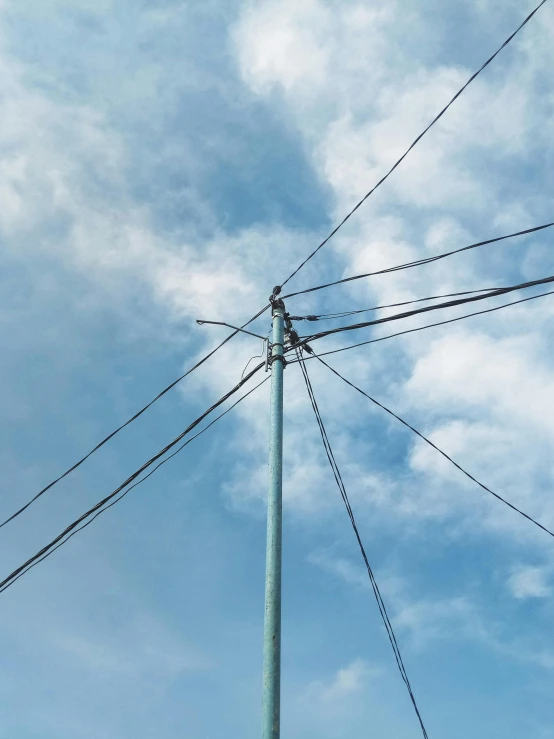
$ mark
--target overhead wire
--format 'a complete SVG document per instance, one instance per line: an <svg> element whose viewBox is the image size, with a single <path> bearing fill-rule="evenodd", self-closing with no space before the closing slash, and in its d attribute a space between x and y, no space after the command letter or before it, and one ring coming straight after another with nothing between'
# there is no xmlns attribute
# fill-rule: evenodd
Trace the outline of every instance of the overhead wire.
<svg viewBox="0 0 554 739"><path fill-rule="evenodd" d="M366 194L329 235L280 286L280 289L291 280L298 272L330 239L377 188L384 182L428 131L444 114L453 103L475 79L513 39L538 11L547 0L543 0L524 20L518 27L503 43L497 50L469 79L450 101L414 141L402 156L376 185ZM62 474L42 489L26 504L19 509L0 524L0 528L18 516L48 490L72 472L120 431L135 420L158 400L189 374L200 366L228 341L239 332L235 331L211 352L185 373L178 378L163 390L145 406L101 441L84 456ZM262 314L269 307L266 306L240 328L243 328ZM289 297L300 293L293 293L284 297ZM311 289L322 289L326 285Z"/></svg>
<svg viewBox="0 0 554 739"><path fill-rule="evenodd" d="M481 482L471 474L423 434L410 424L383 404L368 394L345 377L332 367L319 356L314 355L320 362L344 382L394 418L414 433L426 443L434 449L466 476L484 490L532 523L549 535L554 538L554 533L545 526Z"/></svg>
<svg viewBox="0 0 554 739"><path fill-rule="evenodd" d="M478 289L425 297L411 300L361 309L325 314L314 314L303 316L289 316L291 321L305 321L314 322L324 320L331 320L348 317L364 313L396 307L415 304L428 301L450 297L456 297L496 290L501 288L495 287L490 287Z"/></svg>
<svg viewBox="0 0 554 739"><path fill-rule="evenodd" d="M409 329L392 334L361 342L351 345L324 352L319 353L319 357L335 354L362 346L387 340L402 335L413 333L431 328L456 322L468 318L501 310L508 307L554 294L554 290L543 293L491 308L467 314L446 320L430 324ZM304 361L313 358L317 358L315 354L304 357ZM292 364L298 361L293 359L287 361Z"/></svg>
<svg viewBox="0 0 554 739"><path fill-rule="evenodd" d="M11 586L21 577L26 574L34 567L42 562L62 546L68 542L71 538L91 524L96 518L118 503L133 489L144 482L162 466L179 453L189 444L200 436L266 382L271 378L268 376L246 393L222 413L213 420L179 447L175 451L160 462L146 475L125 490L114 500L103 508L99 510L85 523L75 529L64 539L31 564L0 590L1 592Z"/></svg>
<svg viewBox="0 0 554 739"><path fill-rule="evenodd" d="M377 605L387 633L401 677L406 686L411 701L420 725L424 739L428 739L428 735L415 698L406 670L395 633L379 588L370 564L360 535L342 476L334 455L317 402L307 370L304 364L302 352L297 349L296 353L304 378L310 400L323 442L324 448L338 488L344 503L359 546L362 556L364 560Z"/></svg>
<svg viewBox="0 0 554 739"><path fill-rule="evenodd" d="M554 282L554 276L547 277L510 286L496 289L490 292L465 298L461 298L400 313L365 322L344 326L338 327L314 334L300 337L300 344L304 343L308 341L312 342L323 337L347 331L357 330L371 326L415 316L424 313L441 309L455 307L469 303L496 297L512 292Z"/></svg>
<svg viewBox="0 0 554 739"><path fill-rule="evenodd" d="M75 463L63 473L35 494L30 500L2 522L0 524L0 529L20 515L45 493L75 470L97 451L127 426L137 419L155 403L185 378L201 366L229 341L240 332L236 329L211 351L201 359L192 367L171 383L159 393L147 404L92 448L88 453ZM268 304L240 328L243 328L251 323L263 314L269 308Z"/></svg>
<svg viewBox="0 0 554 739"><path fill-rule="evenodd" d="M213 404L196 419L180 434L133 473L119 486L69 525L57 536L0 582L0 592L2 592L14 582L16 578L23 570L27 570L30 564L39 559L63 539L81 523L97 511L104 507L106 503L115 497L144 471L151 466L171 449L178 444L181 439L200 424L202 420L234 394L258 371L264 366L263 361L247 374L246 376L229 391Z"/></svg>
<svg viewBox="0 0 554 739"><path fill-rule="evenodd" d="M433 263L457 254L491 244L520 236L537 232L554 226L554 221L549 223L478 242L453 250L383 269L351 276L288 294L283 296L283 300L300 295L309 293L342 284L373 276L391 273Z"/></svg>
<svg viewBox="0 0 554 739"><path fill-rule="evenodd" d="M241 379L243 378L246 371L251 362L255 359L261 358L265 355L268 350L269 344L269 338L263 340L262 345L262 350L260 355L253 355L247 362L241 374Z"/></svg>
<svg viewBox="0 0 554 739"><path fill-rule="evenodd" d="M514 38L534 16L547 0L542 0L539 4L523 21L516 29L502 44L482 65L455 94L447 104L430 123L417 137L408 148L381 179L363 197L331 232L286 279L281 284L281 288L291 280L319 251L339 230L361 206L388 178L432 127L437 123L450 107L479 75Z"/></svg>

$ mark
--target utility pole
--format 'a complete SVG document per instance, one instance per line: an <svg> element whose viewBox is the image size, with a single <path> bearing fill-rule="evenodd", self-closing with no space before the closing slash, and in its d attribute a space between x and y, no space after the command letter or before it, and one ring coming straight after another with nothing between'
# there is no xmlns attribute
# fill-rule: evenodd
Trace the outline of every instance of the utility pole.
<svg viewBox="0 0 554 739"><path fill-rule="evenodd" d="M283 301L275 298L272 301L272 329L271 369L270 432L269 459L269 480L267 510L267 532L264 633L263 691L262 712L262 739L280 739L280 684L281 662L281 575L282 553L282 467L283 445L283 404L284 334L285 307Z"/></svg>
<svg viewBox="0 0 554 739"><path fill-rule="evenodd" d="M281 625L282 516L282 469L283 447L283 378L285 362L284 352L285 332L285 307L283 301L277 298L280 287L275 287L270 300L272 311L271 379L269 467L269 479L267 509L267 531L264 630L263 688L262 707L262 739L280 739ZM224 322L197 319L197 324L222 325L262 339L266 346L267 338ZM299 338L287 316L287 335L296 342ZM266 371L269 363L266 350Z"/></svg>

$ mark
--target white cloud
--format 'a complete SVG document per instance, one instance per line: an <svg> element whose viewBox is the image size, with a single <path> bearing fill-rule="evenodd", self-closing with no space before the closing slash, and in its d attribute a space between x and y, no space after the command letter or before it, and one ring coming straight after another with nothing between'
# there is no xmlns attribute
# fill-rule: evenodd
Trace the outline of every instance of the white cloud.
<svg viewBox="0 0 554 739"><path fill-rule="evenodd" d="M175 319L205 317L239 320L246 305L256 307L267 298L261 282L276 263L275 253L288 262L309 249L309 236L274 227L246 229L233 237L221 232L211 239L175 240L156 231L147 208L135 206L128 191L126 143L107 118L91 108L52 101L43 93L25 85L23 69L4 51L0 68L8 101L0 132L8 146L0 179L5 204L0 221L9 249L47 252L115 296L122 290L146 295ZM234 31L235 49L244 79L258 95L267 96L278 88L288 115L293 118L322 179L333 188L338 213L368 187L467 75L468 70L442 64L434 66L406 61L401 45L386 43L407 23L417 29L419 10L391 5L384 10L375 4L335 3L325 5L314 0L306 4L265 2L245 7ZM419 148L387 185L386 200L379 196L352 225L346 236L330 243L350 273L409 259L418 254L417 241L405 218L390 206L403 203L429 212L425 242L433 250L446 240L470 237L457 209L447 213L443 206L461 202L464 208L483 197L489 205L499 194L487 185L486 198L481 183L483 170L465 156L478 145L488 151L520 150L525 140L533 86L523 92L517 76L512 82L480 81L469 98L462 98L435 131L430 142ZM332 484L307 405L297 402L288 408L286 504L309 515L331 506ZM411 381L393 389L428 402L433 388L442 389L441 401L451 403L468 372L483 372L478 363L479 341L468 332L455 346L425 352L419 341L405 341L403 359L415 363ZM410 507L409 498L395 505L396 483L349 459L349 437L360 429L357 424L366 412L348 390L325 396L326 411L338 437L339 457L364 484L355 486L354 495L404 514ZM539 415L541 394L551 392L552 379L548 365L525 397L527 410L522 410L506 389L538 366L522 359L531 342L501 340L502 358L480 383L489 405L503 403L507 412L548 426L549 422ZM248 399L251 410L240 415L256 437L241 446L245 454L225 491L236 504L244 507L265 497L265 430L262 403ZM428 289L451 289L459 279L471 280L477 272L470 264L453 275L449 268L437 268L430 284L422 274L400 274L378 283L354 287L353 296L380 299L413 297ZM221 353L221 361L206 369L196 387L207 395L227 387L237 364L251 356L246 348ZM444 418L434 432L458 435L456 450L463 456L462 431L478 432L465 418L456 424ZM436 462L417 446L410 459L413 472L423 476L436 474ZM348 372L365 382L379 375L364 368L366 362L349 355ZM480 401L474 381L455 408L461 417ZM497 443L492 463L520 440L505 438ZM304 391L289 369L287 392L304 397ZM458 365L443 356L451 350L465 360ZM482 441L491 418L479 418ZM241 463L255 470L244 484ZM348 427L337 420L347 412L350 416ZM504 379L503 390L495 374L501 368ZM46 236L54 221L63 227ZM490 353L496 352L495 339L489 338ZM211 344L215 334L201 331ZM445 502L439 515L447 514L449 504ZM386 372L386 355L380 367Z"/></svg>
<svg viewBox="0 0 554 739"><path fill-rule="evenodd" d="M409 632L413 645L418 649L425 647L431 642L439 640L449 640L455 637L462 640L474 640L483 636L483 629L474 607L465 597L455 597L437 600L429 600L407 601L400 605L393 619L394 627Z"/></svg>
<svg viewBox="0 0 554 739"><path fill-rule="evenodd" d="M366 570L361 566L349 560L336 555L330 551L323 550L319 550L309 554L308 561L322 570L327 573L337 577L345 582L346 584L365 589L370 587L370 581Z"/></svg>
<svg viewBox="0 0 554 739"><path fill-rule="evenodd" d="M172 319L219 318L239 321L247 307L253 312L267 299L266 277L310 250L311 235L274 226L247 228L232 236L219 229L211 238L173 238L157 230L147 208L135 205L126 180L127 142L107 118L91 107L62 103L25 84L24 69L3 50L0 71L6 103L0 134L7 147L0 165L0 186L3 203L0 225L8 250L46 253L92 280L101 291L147 296ZM427 23L416 4L338 3L278 3L271 1L244 5L232 36L242 78L255 94L277 104L286 122L293 122L318 175L334 192L333 214L341 215L379 177L471 72L460 65L412 58L402 43L407 27L416 35ZM544 312L524 309L508 321L491 318L490 329L453 330L436 341L417 335L366 354L351 353L342 359L348 375L384 399L490 484L547 522L554 517L544 481L551 472L551 420L543 410L554 391L554 372L542 338L525 334L543 327ZM501 57L507 74L485 75L455 105L380 191L328 246L347 275L408 260L472 238L480 228L492 229L516 216L523 221L542 206L504 192L505 177L490 175L499 158L520 157L548 140L540 126L550 103L540 93L545 73L537 70L531 40L542 39L539 29L530 27L512 55ZM341 466L361 516L370 509L393 516L452 519L461 514L489 529L513 533L513 513L487 507L484 491L470 491L458 473L422 444L409 444L407 456L390 472L373 469L382 439L367 440L367 419L378 417L350 391L314 370L316 387ZM286 505L314 522L335 508L337 497L297 369L287 369ZM494 269L474 256L353 286L352 301L405 299L498 279ZM260 394L239 408L245 431L236 441L237 465L224 492L234 506L259 510L266 491L267 394ZM191 384L198 400L229 388L258 346L234 341ZM202 329L197 333L214 345L216 333ZM314 261L312 276L325 261L324 251Z"/></svg>
<svg viewBox="0 0 554 739"><path fill-rule="evenodd" d="M247 305L254 310L266 300L265 277L279 260L289 262L308 250L310 236L276 227L250 228L232 236L220 231L211 239L173 239L155 229L148 209L134 204L125 175L128 153L125 140L106 116L87 106L62 103L25 84L25 69L3 50L0 68L6 102L0 133L6 147L0 168L3 203L0 224L8 249L27 254L40 250L87 277L103 292L145 295L174 319L208 317L240 320ZM319 175L334 191L336 212L341 214L387 167L469 73L458 66L413 62L393 40L401 38L407 24L416 32L421 21L417 7L379 6L375 3L323 3L313 0L304 4L265 2L245 6L234 30L235 51L243 78L255 93L268 98L279 89L279 103L294 122ZM460 100L388 183L385 190L354 219L345 236L330 242L348 274L417 257L421 246L398 204L428 213L422 239L427 249L438 249L444 242L472 235L462 216L465 209L497 206L496 217L509 211L474 156L475 150L513 155L524 148L536 123L528 121L536 98L535 84L521 85L522 72L504 80L484 77ZM469 331L426 349L418 339L404 341L401 359L414 367L409 382L385 386L419 413L445 403L458 417L430 421L431 432L462 456L483 450L487 440L491 468L499 469L498 457L516 448L524 434L508 436L505 419L516 418L527 435L548 432L552 426L542 410L544 398L551 396L554 379L540 343L527 338L481 337ZM329 508L335 495L308 405L297 401L288 408L286 503L305 515ZM355 497L405 515L413 503L408 494L400 503L397 483L373 472L367 463L353 463L348 453L366 410L347 390L325 394L325 410L337 440L340 464L351 468ZM245 453L225 492L242 508L265 497L265 428L261 402L250 400L241 417L256 437L241 447ZM475 263L436 268L431 277L413 271L354 288L351 296L366 299L410 298L425 291L454 288L458 281L478 279ZM250 356L246 343L243 350L229 350L203 374L196 387L206 395L227 388L235 367ZM429 477L446 468L418 445L407 460L416 476ZM379 373L352 354L348 358L348 373L364 383L386 376L388 361L384 354ZM456 508L444 496L439 506L436 486L426 485L431 504L418 503L418 510L443 515ZM305 391L289 369L287 393L303 398ZM544 472L547 445L527 458ZM254 469L245 486L240 463ZM537 511L547 514L544 495L536 501ZM519 52L525 64L533 52L524 45ZM503 478L495 473L493 481L502 484L511 476L508 468ZM215 333L203 330L197 334L212 343ZM484 368L478 359L485 350L491 358ZM488 473L483 451L477 466ZM339 421L348 413L348 426ZM475 417L478 403L484 412ZM468 442L478 435L479 445Z"/></svg>
<svg viewBox="0 0 554 739"><path fill-rule="evenodd" d="M493 414L500 421L521 427L530 424L535 427L540 424L545 435L550 435L553 429L551 419L541 411L554 395L554 379L544 356L539 336L520 336L495 339L484 334L457 331L431 342L428 352L415 363L412 375L406 386L406 393L434 412L445 407L470 409L475 413L489 416Z"/></svg>
<svg viewBox="0 0 554 739"><path fill-rule="evenodd" d="M328 681L314 681L307 686L301 699L312 702L316 701L324 705L327 709L339 707L344 708L344 701L363 692L369 679L379 674L378 670L372 669L364 659L357 659L344 667L340 668Z"/></svg>
<svg viewBox="0 0 554 739"><path fill-rule="evenodd" d="M419 652L437 648L442 641L451 645L469 643L478 645L489 652L498 654L520 663L534 664L548 670L554 669L554 653L544 646L542 639L535 634L522 630L519 624L513 631L499 614L491 615L487 607L487 603L474 592L470 595L458 595L438 597L415 597L411 586L400 575L378 576L379 586L385 600L393 625L401 644ZM527 583L533 586L539 586L534 574L524 573L524 589ZM546 593L534 595L527 593L517 597L546 597ZM518 568L513 573L523 572L526 568ZM544 573L538 576L539 582Z"/></svg>
<svg viewBox="0 0 554 739"><path fill-rule="evenodd" d="M513 597L519 600L534 598L540 599L549 597L551 592L550 581L550 572L548 568L535 566L520 566L513 571L508 579L507 586Z"/></svg>
<svg viewBox="0 0 554 739"><path fill-rule="evenodd" d="M26 67L7 51L0 32L0 80L3 113L0 123L0 138L3 148L0 169L0 195L3 205L0 214L0 232L5 250L28 264L35 254L47 257L89 279L100 300L108 298L114 305L132 298L156 304L173 320L191 319L200 315L231 320L245 316L245 309L254 312L265 303L271 287L260 279L279 253L282 259L290 252L291 236L284 228L246 228L230 237L213 220L212 206L197 194L192 195L199 221L187 224L186 235L163 232L154 222L148 205L136 205L130 166L132 153L121 126L93 106L55 99L39 86L28 84ZM199 222L208 217L214 235L200 238L197 232ZM306 235L296 232L295 243L304 242Z"/></svg>
<svg viewBox="0 0 554 739"><path fill-rule="evenodd" d="M326 78L327 54L325 47L319 43L320 35L329 33L329 14L319 0L309 0L301 5L293 2L269 2L258 4L244 18L236 33L236 46L243 72L257 91L262 92L268 91L273 85L280 85L286 90L290 90L299 84L321 86Z"/></svg>
<svg viewBox="0 0 554 739"><path fill-rule="evenodd" d="M389 4L384 11L375 3L307 3L299 9L269 1L245 6L234 33L235 48L242 77L256 94L279 106L295 124L318 173L334 194L333 217L338 220L384 173L474 70L448 61L451 52L414 57L404 38L428 32L428 20L416 4ZM543 124L553 112L545 72L537 62L535 48L545 43L553 16L550 9L529 25L452 107L384 185L313 261L324 264L331 249L348 275L393 265L537 221L550 210L536 184L547 174L543 168L550 151ZM554 389L554 367L550 359L547 323L551 309L538 301L466 323L392 341L343 356L347 376L357 380L400 413L491 488L548 525L554 524L554 511L548 491L552 472L551 420L543 410ZM442 519L465 531L487 530L542 546L540 533L477 487L423 442L411 439L403 467L378 475L368 461L352 464L352 447L340 462L356 472L352 485L363 515L368 509L407 520ZM481 253L474 252L427 267L351 284L352 303L367 305L505 283L505 269L529 274L544 269L545 254L515 243ZM286 455L299 476L290 478L295 492L303 484L303 501L310 498L309 478L318 479L316 442L293 434L294 442ZM521 188L507 192L506 164L535 169L536 180L520 175ZM335 430L340 437L353 439L365 426L357 414L349 425ZM356 379L356 364L370 361L381 372ZM512 5L510 19L514 27L522 20L522 8ZM437 320L434 316L405 322L409 328ZM475 10L492 16L499 11L490 4ZM382 415L383 425L392 430L395 422ZM380 328L375 334L392 333L396 326ZM409 431L398 428L398 438L409 438ZM332 294L320 294L333 307ZM490 34L492 49L501 40ZM337 418L347 416L337 407Z"/></svg>
<svg viewBox="0 0 554 739"><path fill-rule="evenodd" d="M128 182L128 143L110 118L91 107L58 101L28 84L24 69L4 49L0 57L3 110L0 135L5 148L0 165L0 230L5 248L28 262L37 252L88 278L102 299L133 296L157 307L170 322L201 317L236 321L261 307L284 265L297 264L315 241L311 234L274 225L246 228L232 235L197 192L190 195L213 227L213 235L170 235L157 228L147 207L136 205ZM340 217L369 189L471 72L446 57L413 53L420 27L429 35L429 15L419 3L333 2L263 2L244 4L233 34L234 51L245 84L277 111L285 126L296 131L317 175L334 196L328 217ZM554 109L549 89L552 13L548 11L468 91L382 188L297 278L298 287L326 280L332 254L335 277L385 267L536 222L550 210L548 179L553 164L548 125ZM517 309L437 334L424 333L336 357L336 364L351 378L406 417L487 484L547 524L554 521L552 498L552 422L549 415L554 385L548 325L553 310L544 305ZM429 447L410 438L409 433L313 363L309 364L323 414L358 518L374 527L392 526L406 534L430 518L437 536L450 531L495 533L509 547L515 540L534 548L547 538L473 485ZM320 295L328 311L500 283L515 272L532 277L544 270L551 253L540 239L529 250L500 248L353 285L348 292ZM209 661L168 629L147 618L130 624L130 632L58 634L53 646L86 671L109 674L112 679L155 676L169 683L190 671L209 669ZM379 579L396 626L417 649L456 639L476 642L499 653L552 669L554 658L548 650L500 636L475 598L456 590L442 597L414 598L390 576ZM312 528L344 514L297 367L286 370L285 506ZM226 444L229 481L222 491L230 507L261 513L267 486L267 386L236 409L242 427ZM259 343L245 338L228 345L184 389L190 406L218 396L235 382ZM376 669L360 658L308 685L300 698L338 711L363 694ZM550 574L545 568L519 567L506 583L514 598L547 598ZM317 549L309 562L350 585L367 589L367 574L354 562ZM158 78L139 71L129 82L140 102L143 80ZM197 330L211 346L221 337L216 328ZM173 12L158 10L157 22L167 23ZM308 297L292 304L308 311L313 304ZM521 9L512 2L513 17L520 19ZM488 14L496 3L480 3Z"/></svg>

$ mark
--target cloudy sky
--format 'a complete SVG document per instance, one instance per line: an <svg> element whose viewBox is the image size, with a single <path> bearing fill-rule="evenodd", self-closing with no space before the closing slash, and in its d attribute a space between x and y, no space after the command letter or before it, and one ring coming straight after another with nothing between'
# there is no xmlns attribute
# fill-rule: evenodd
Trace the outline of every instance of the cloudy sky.
<svg viewBox="0 0 554 739"><path fill-rule="evenodd" d="M476 0L446 4L437 0L246 1L0 0L0 275L2 520L223 339L225 329L196 326L196 317L244 322L267 302L267 297L379 178L473 72L520 23L534 5L526 0ZM268 384L72 541L0 596L0 737L7 739L219 739L260 735ZM313 362L308 365L322 412L430 737L554 738L554 552L552 539L478 488L400 425ZM291 290L416 259L553 220L554 10L549 3L464 94L377 193L290 284ZM417 737L420 730L394 662L338 492L328 469L297 365L285 370L285 504L283 626L283 735L292 739L352 739L362 736ZM329 363L413 424L495 491L553 528L554 298L545 298L499 312L337 354ZM261 350L259 340L240 336L0 534L3 577L112 489L239 380L247 360ZM553 273L547 230L421 267L289 300L293 313L331 312L540 278ZM393 332L384 327L319 341L321 351ZM270 328L267 314L254 325L263 334ZM432 322L419 318L404 321L402 329ZM440 318L470 312L458 307Z"/></svg>

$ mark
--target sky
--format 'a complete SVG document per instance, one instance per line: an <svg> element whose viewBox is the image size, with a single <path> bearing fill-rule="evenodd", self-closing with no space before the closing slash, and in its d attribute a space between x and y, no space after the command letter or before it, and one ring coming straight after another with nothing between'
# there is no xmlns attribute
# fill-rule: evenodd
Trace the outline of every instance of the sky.
<svg viewBox="0 0 554 739"><path fill-rule="evenodd" d="M246 1L0 0L0 280L2 520L9 515L222 340L226 329L196 325L196 318L243 323L267 303L268 296L378 180L466 80L522 21L533 2L482 0L445 5L437 0ZM267 383L123 500L0 596L0 739L216 739L260 736L269 392ZM554 560L552 539L479 488L428 446L314 361L308 367L324 421L430 737L554 738ZM288 285L294 291L354 274L384 268L552 221L554 8L549 2L480 76L386 182ZM298 365L285 370L282 734L290 739L352 739L366 735L410 739L421 734L377 611L355 539L325 457ZM553 528L554 299L548 297L483 316L339 353L328 362L420 430L487 486ZM239 336L0 533L0 557L5 576L128 476L238 381L249 358L261 351L259 339ZM549 276L551 234L545 230L428 265L292 298L286 308L297 315L343 311L444 293L510 284ZM386 325L320 340L320 352L392 333ZM426 316L403 320L402 329L431 323ZM264 335L270 328L267 312L252 327ZM464 307L442 312L439 320L471 312Z"/></svg>

